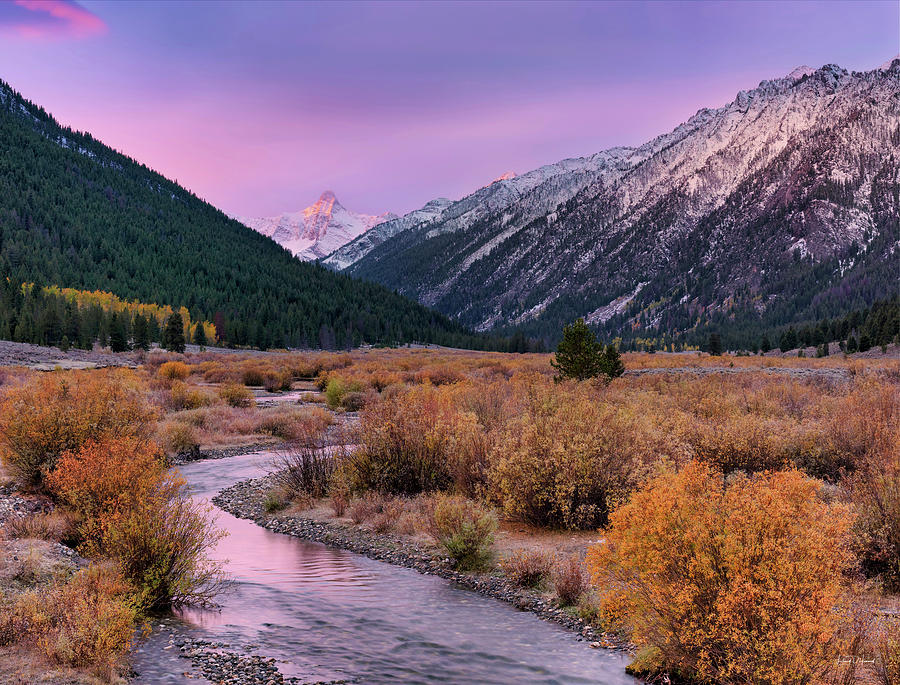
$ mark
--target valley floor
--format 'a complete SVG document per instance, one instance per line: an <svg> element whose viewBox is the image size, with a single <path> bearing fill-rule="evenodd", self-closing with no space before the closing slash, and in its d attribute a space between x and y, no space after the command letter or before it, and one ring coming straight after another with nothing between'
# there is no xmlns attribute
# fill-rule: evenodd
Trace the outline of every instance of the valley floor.
<svg viewBox="0 0 900 685"><path fill-rule="evenodd" d="M212 501L223 510L273 531L359 553L370 558L446 578L463 587L506 602L575 631L587 647L631 650L626 633L601 623L592 588L586 586L568 603L561 601L554 575L562 560L580 558L606 534L595 525L528 525L515 513L521 493L486 475L487 469L509 468L502 460L517 449L521 467L537 474L558 440L570 440L556 467L561 471L574 462L596 479L610 467L595 465L609 451L615 460L635 459L635 480L645 483L666 458L685 464L695 451L711 459L755 458L748 471L789 466L783 457L807 450L818 462L797 460L793 467L823 474L842 489L839 459L858 449L858 459L891 458L890 437L896 429L899 370L896 345L877 358L746 356L711 357L697 354L626 354L626 375L607 384L553 384L548 355L510 355L446 349L360 350L349 353L254 353L224 355L212 350L181 355L69 351L0 342L0 366L29 367L0 371L0 384L13 390L32 379L50 377L31 371L96 366L134 366L134 371L85 371L89 374L125 373L156 410L152 433L174 464L266 451L271 455L315 437L316 447L343 445L347 459L354 448L411 450L439 463L464 453L477 461L461 463L480 479L469 491L462 476L457 487L474 506L496 510L501 521L491 544L492 561L479 572L457 571L446 552L416 518L427 518L428 494L409 498L375 495L376 488L353 490L339 514L331 497L306 497L302 491L287 492L272 476L242 481L221 491ZM51 576L70 573L83 562L61 544L8 535L0 559L0 600L43 586ZM95 683L92 673L56 667L14 645L0 653L0 683ZM21 494L0 471L0 529L10 518L26 516L51 506L45 497ZM875 585L866 590L866 602L879 615L897 616L900 597L880 593ZM515 573L535 573L536 582L518 582ZM534 443L519 442L520 434L534 429ZM584 423L584 411L605 411ZM273 472L287 463L272 458ZM619 443L630 446L621 457Z"/></svg>

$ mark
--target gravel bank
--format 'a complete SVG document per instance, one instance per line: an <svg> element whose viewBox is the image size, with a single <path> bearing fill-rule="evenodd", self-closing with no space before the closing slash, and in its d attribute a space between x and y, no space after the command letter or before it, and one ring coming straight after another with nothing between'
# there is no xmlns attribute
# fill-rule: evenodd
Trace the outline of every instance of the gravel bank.
<svg viewBox="0 0 900 685"><path fill-rule="evenodd" d="M811 379L815 378L840 382L847 381L853 376L848 369L840 367L823 367L819 368L803 367L732 367L722 366L708 367L698 366L696 367L648 368L644 369L626 369L624 376L678 374L693 375L698 377L717 374L767 373L772 375L785 376L796 379Z"/></svg>
<svg viewBox="0 0 900 685"><path fill-rule="evenodd" d="M350 682L345 680L313 681L285 675L279 670L278 660L258 653L259 645L253 644L234 645L223 641L211 641L184 634L175 623L161 618L155 625L155 631L163 633L163 639L155 644L152 654L157 655L157 662L169 665L163 669L182 674L186 679L219 685L337 685ZM131 677L133 683L149 683L154 681L155 673L143 674L139 672L132 672ZM190 671L176 664L179 658L190 661ZM136 651L145 650L145 645L139 644ZM168 632L168 641L164 639Z"/></svg>
<svg viewBox="0 0 900 685"><path fill-rule="evenodd" d="M134 368L138 365L137 353L124 353L120 354L74 349L64 352L57 348L5 341L0 341L0 366L23 366L41 370L52 370L58 367L68 369L101 368L108 367L127 367Z"/></svg>
<svg viewBox="0 0 900 685"><path fill-rule="evenodd" d="M227 685L335 685L349 681L322 681L314 683L293 677L286 677L279 671L276 659L251 653L257 646L252 644L244 645L238 649L224 642L215 642L187 637L173 637L165 649L178 648L181 658L190 659L193 667L201 672L205 678L216 684Z"/></svg>
<svg viewBox="0 0 900 685"><path fill-rule="evenodd" d="M174 466L185 464L197 461L222 459L249 454L266 450L277 450L284 443L262 442L245 445L240 445L219 449L202 449L198 447L194 450L190 450L179 453L170 459L170 463Z"/></svg>
<svg viewBox="0 0 900 685"><path fill-rule="evenodd" d="M448 559L442 558L432 550L417 546L398 536L379 534L359 528L288 515L266 515L263 506L264 497L273 485L272 476L238 483L222 491L212 499L213 503L236 517L253 520L256 524L273 531L347 550L380 561L416 570L427 575L435 575L451 581L464 588L507 602L524 611L529 611L546 620L552 621L578 634L578 639L589 642L591 647L627 650L631 647L615 636L595 629L580 619L559 608L536 593L516 586L501 577L463 573L454 570Z"/></svg>
<svg viewBox="0 0 900 685"><path fill-rule="evenodd" d="M12 482L4 485L0 485L0 526L11 518L22 518L29 515L48 511L52 508L48 501L38 498L31 497L27 498L20 496L17 492L16 487Z"/></svg>

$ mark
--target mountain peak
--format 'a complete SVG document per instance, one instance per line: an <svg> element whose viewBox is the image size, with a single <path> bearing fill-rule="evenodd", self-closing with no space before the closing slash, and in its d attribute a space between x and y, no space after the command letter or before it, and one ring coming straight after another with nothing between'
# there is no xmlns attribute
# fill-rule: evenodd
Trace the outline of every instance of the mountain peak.
<svg viewBox="0 0 900 685"><path fill-rule="evenodd" d="M493 182L508 180L515 178L517 175L514 171L508 171L503 174L494 180Z"/></svg>
<svg viewBox="0 0 900 685"><path fill-rule="evenodd" d="M301 210L270 217L251 218L247 217L233 217L251 228L271 238L303 260L312 260L321 258L362 234L374 225L396 218L393 214L387 213L377 216L361 214L348 210L340 204L332 190L324 190L315 203Z"/></svg>
<svg viewBox="0 0 900 685"><path fill-rule="evenodd" d="M809 76L813 74L816 70L806 65L802 65L797 67L792 71L784 77L790 79L795 80L799 79L805 76Z"/></svg>

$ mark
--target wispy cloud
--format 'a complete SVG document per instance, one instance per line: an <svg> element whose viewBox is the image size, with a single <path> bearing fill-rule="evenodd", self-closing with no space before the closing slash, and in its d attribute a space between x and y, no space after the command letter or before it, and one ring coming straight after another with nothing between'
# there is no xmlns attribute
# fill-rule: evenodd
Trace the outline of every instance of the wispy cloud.
<svg viewBox="0 0 900 685"><path fill-rule="evenodd" d="M0 2L0 31L26 39L83 38L106 33L107 27L102 19L71 0L15 0L11 2Z"/></svg>

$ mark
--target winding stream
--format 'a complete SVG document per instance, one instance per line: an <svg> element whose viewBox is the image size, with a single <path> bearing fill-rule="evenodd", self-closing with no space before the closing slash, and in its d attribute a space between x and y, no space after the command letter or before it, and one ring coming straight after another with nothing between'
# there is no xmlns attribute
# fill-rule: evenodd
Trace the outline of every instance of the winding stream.
<svg viewBox="0 0 900 685"><path fill-rule="evenodd" d="M339 680L361 683L599 683L614 685L637 682L624 673L625 659L621 654L591 649L567 630L507 604L457 587L447 581L344 551L274 533L218 510L218 525L230 534L216 548L214 557L227 560L227 571L236 583L218 611L189 610L158 628L135 654L136 683L205 683L198 675L186 676L192 662L178 657L178 650L169 646L170 632L228 644L237 650L275 658L282 673L310 683ZM192 463L180 469L197 497L207 499L234 482L266 473L269 455L261 454Z"/></svg>

